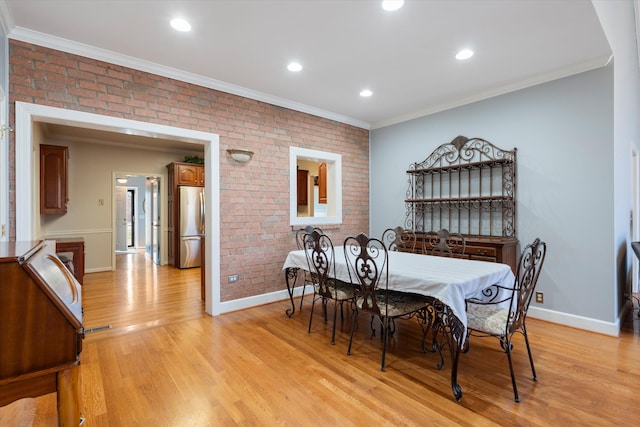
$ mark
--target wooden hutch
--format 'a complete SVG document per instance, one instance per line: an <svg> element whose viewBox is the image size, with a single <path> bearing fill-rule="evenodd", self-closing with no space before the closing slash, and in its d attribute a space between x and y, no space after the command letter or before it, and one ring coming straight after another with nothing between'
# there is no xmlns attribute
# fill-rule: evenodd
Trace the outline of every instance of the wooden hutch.
<svg viewBox="0 0 640 427"><path fill-rule="evenodd" d="M459 136L452 141L438 147L424 161L411 164L407 173L409 186L407 191L405 228L414 229L420 241L425 232L444 228L464 235L466 240L465 254L468 258L509 264L515 272L519 255L519 244L516 234L516 149L505 151L482 139Z"/></svg>

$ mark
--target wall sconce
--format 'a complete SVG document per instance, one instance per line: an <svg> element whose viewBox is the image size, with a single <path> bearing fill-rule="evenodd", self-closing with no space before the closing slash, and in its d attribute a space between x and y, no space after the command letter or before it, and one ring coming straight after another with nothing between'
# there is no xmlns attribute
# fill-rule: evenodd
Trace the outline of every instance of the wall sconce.
<svg viewBox="0 0 640 427"><path fill-rule="evenodd" d="M245 163L251 160L253 153L252 151L241 149L227 149L227 150L232 158L238 162Z"/></svg>
<svg viewBox="0 0 640 427"><path fill-rule="evenodd" d="M128 181L129 180L125 177L121 177L116 179L118 183L123 184L127 183Z"/></svg>

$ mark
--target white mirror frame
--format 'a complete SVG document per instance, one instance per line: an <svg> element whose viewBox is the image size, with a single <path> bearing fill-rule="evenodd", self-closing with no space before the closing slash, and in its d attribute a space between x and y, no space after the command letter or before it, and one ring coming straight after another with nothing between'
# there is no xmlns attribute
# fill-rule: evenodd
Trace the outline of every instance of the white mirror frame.
<svg viewBox="0 0 640 427"><path fill-rule="evenodd" d="M294 147L290 147L290 225L294 226L317 225L324 225L342 224L342 160L341 155L322 151ZM298 217L297 210L297 164L298 160L308 160L316 162L323 162L327 163L327 171L328 197L335 197L335 214L322 217Z"/></svg>

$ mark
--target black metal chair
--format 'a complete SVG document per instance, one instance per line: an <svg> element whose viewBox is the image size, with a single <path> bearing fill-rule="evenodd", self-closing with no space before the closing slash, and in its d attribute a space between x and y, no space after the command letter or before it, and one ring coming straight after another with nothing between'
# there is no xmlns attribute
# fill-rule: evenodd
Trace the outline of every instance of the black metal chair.
<svg viewBox="0 0 640 427"><path fill-rule="evenodd" d="M467 299L467 337L465 345L465 353L469 348L469 336L494 337L499 339L502 349L507 353L515 401L519 403L519 399L512 360L513 336L518 332L524 336L534 381L538 381L526 329L526 319L528 310L546 254L546 243L537 238L532 243L526 246L520 257L513 287L494 285L483 292L484 299Z"/></svg>
<svg viewBox="0 0 640 427"><path fill-rule="evenodd" d="M347 354L351 354L352 343L359 312L367 312L381 320L382 326L382 339L383 343L381 365L381 370L384 371L388 336L394 319L401 318L409 319L416 316L424 321L425 302L423 296L389 290L388 251L382 240L371 238L362 233L355 237L348 237L344 243L345 257L351 282L358 285L355 289L355 306L353 312L353 320ZM375 335L375 328L371 331Z"/></svg>
<svg viewBox="0 0 640 427"><path fill-rule="evenodd" d="M466 241L463 235L459 233L453 233L444 228L436 232L434 231L430 231L425 234L423 242L423 253L429 255L446 256L451 257L462 258L466 257L465 253Z"/></svg>
<svg viewBox="0 0 640 427"><path fill-rule="evenodd" d="M382 241L385 245L388 251L396 251L415 252L416 246L416 235L414 231L409 229L404 229L401 225L393 228L389 228L384 231L382 235Z"/></svg>
<svg viewBox="0 0 640 427"><path fill-rule="evenodd" d="M297 249L300 250L304 248L305 242L305 236L313 232L314 230L320 232L318 233L323 234L323 231L317 227L313 227L309 225L303 228L298 229L295 236ZM302 309L303 302L305 294L306 286L308 285L312 286L314 282L310 272L303 270L303 285L301 298L300 303L300 309Z"/></svg>
<svg viewBox="0 0 640 427"><path fill-rule="evenodd" d="M335 335L338 306L339 303L342 316L342 306L345 301L354 301L355 296L354 291L354 286L350 283L345 283L332 277L335 272L335 255L333 245L329 237L315 230L310 234L306 234L304 244L307 249L306 255L313 282L314 292L309 322L308 331L310 334L312 323L315 304L318 299L322 301L325 323L327 320L327 305L328 301L334 301L334 308L333 323L331 339L331 344L335 344Z"/></svg>

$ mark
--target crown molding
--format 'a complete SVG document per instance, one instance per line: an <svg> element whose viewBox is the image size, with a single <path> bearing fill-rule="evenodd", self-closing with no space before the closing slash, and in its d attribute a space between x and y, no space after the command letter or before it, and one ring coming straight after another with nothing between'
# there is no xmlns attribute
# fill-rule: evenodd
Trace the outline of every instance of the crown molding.
<svg viewBox="0 0 640 427"><path fill-rule="evenodd" d="M190 83L231 94L316 116L368 130L371 128L369 123L293 101L199 75L148 61L120 54L107 50L19 27L14 27L8 34L9 38L15 40L33 44L114 64ZM0 11L4 17L1 7L5 0L0 0Z"/></svg>

